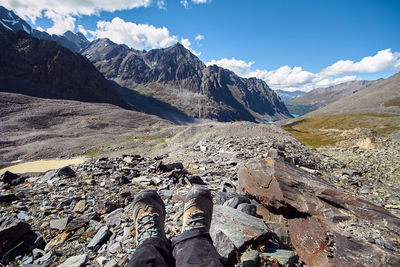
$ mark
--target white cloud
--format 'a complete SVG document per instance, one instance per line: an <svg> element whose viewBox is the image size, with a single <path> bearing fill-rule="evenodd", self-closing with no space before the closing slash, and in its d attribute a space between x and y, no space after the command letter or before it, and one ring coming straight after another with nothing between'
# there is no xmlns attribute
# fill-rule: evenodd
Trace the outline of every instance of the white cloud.
<svg viewBox="0 0 400 267"><path fill-rule="evenodd" d="M204 39L204 35L198 34L195 38L196 41L199 41Z"/></svg>
<svg viewBox="0 0 400 267"><path fill-rule="evenodd" d="M108 38L116 43L122 43L139 50L146 49L163 48L172 45L178 41L177 36L173 35L170 35L169 30L165 27L158 28L152 25L144 24L138 24L130 22L126 22L122 19L116 16L111 22L105 21L101 21L97 22L97 27L96 31L89 31L96 38Z"/></svg>
<svg viewBox="0 0 400 267"><path fill-rule="evenodd" d="M392 53L390 48L384 50L378 51L376 55L372 56L364 57L361 61L357 62L350 60L340 60L321 71L321 75L326 76L336 76L351 73L371 73L388 70L400 69L400 53Z"/></svg>
<svg viewBox="0 0 400 267"><path fill-rule="evenodd" d="M251 67L254 63L255 62L246 62L243 60L238 60L234 58L229 59L225 58L218 60L212 60L208 62L204 63L208 66L213 65L217 65L223 68L229 69L230 70L234 72L239 76L243 76L249 72Z"/></svg>
<svg viewBox="0 0 400 267"><path fill-rule="evenodd" d="M117 10L126 10L141 7L147 7L151 5L152 0L115 0L111 1L107 0L69 0L65 1L45 0L36 0L32 1L20 0L2 0L1 5L16 12L16 14L24 19L29 18L34 24L37 18L47 17L52 20L54 24L50 29L51 34L52 33L62 34L64 29L71 29L73 23L75 27L75 21L72 16L89 15L98 14L102 11L106 11L113 12ZM62 26L60 21L63 19L68 21L66 26Z"/></svg>
<svg viewBox="0 0 400 267"><path fill-rule="evenodd" d="M190 0L195 4L202 4L211 2L213 0Z"/></svg>
<svg viewBox="0 0 400 267"><path fill-rule="evenodd" d="M158 8L162 9L163 10L167 10L165 1L163 0L158 0L157 3Z"/></svg>
<svg viewBox="0 0 400 267"><path fill-rule="evenodd" d="M315 86L316 88L321 87L328 87L334 85L335 85L346 82L355 80L359 80L361 78L357 78L359 77L352 75L354 76L345 76L337 78L325 78L320 80L315 83Z"/></svg>
<svg viewBox="0 0 400 267"><path fill-rule="evenodd" d="M192 0L190 1L194 4L201 4L210 3L213 1L211 0ZM180 2L185 8L189 8L190 7L189 2L188 0L181 0Z"/></svg>
<svg viewBox="0 0 400 267"><path fill-rule="evenodd" d="M67 31L73 31L75 27L75 18L71 16L67 16L61 15L50 10L49 10L44 13L46 17L52 20L54 25L46 30L49 34L62 34L66 32Z"/></svg>
<svg viewBox="0 0 400 267"><path fill-rule="evenodd" d="M193 50L190 46L191 46L191 43L188 38L182 38L181 40L181 44L187 49L191 51L192 53L198 57L201 55L201 52L197 52Z"/></svg>
<svg viewBox="0 0 400 267"><path fill-rule="evenodd" d="M354 80L361 79L355 75L345 75L352 73L374 73L382 71L400 69L400 53L396 52L391 52L391 48L386 50L378 51L376 55L365 57L357 63L350 60L341 60L317 73L304 70L300 67L295 67L283 66L274 70L268 70L260 69L252 70L251 68L254 62L246 62L242 60L230 59L212 60L205 65L215 64L228 69L243 77L255 77L263 80L274 89L280 89L288 91L293 91L297 90L308 91L320 87L326 87Z"/></svg>
<svg viewBox="0 0 400 267"><path fill-rule="evenodd" d="M84 25L78 25L78 31L82 33L82 34L86 36L88 34L87 30L82 26Z"/></svg>
<svg viewBox="0 0 400 267"><path fill-rule="evenodd" d="M180 3L186 8L190 7L189 6L188 0L181 0Z"/></svg>
<svg viewBox="0 0 400 267"><path fill-rule="evenodd" d="M303 70L302 71L302 67L295 67L291 68L288 66L283 66L278 69L270 71L264 70L257 70L250 72L245 76L250 77L255 77L269 82L267 83L273 87L276 86L283 87L300 86L312 82L317 76L317 75L307 71Z"/></svg>

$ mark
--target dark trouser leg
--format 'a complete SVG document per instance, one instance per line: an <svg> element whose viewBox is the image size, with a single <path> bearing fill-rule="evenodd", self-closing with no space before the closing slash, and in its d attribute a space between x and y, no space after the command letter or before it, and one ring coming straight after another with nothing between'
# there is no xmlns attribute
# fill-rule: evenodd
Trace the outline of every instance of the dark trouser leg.
<svg viewBox="0 0 400 267"><path fill-rule="evenodd" d="M171 246L169 242L156 237L151 237L142 242L143 243L138 246L131 259L127 267L171 267L175 266L175 261L171 252Z"/></svg>
<svg viewBox="0 0 400 267"><path fill-rule="evenodd" d="M173 254L175 258L177 267L219 267L223 266L220 261L220 256L213 245L211 237L208 233L200 232L195 230L191 230L180 234L177 238L172 241L173 247Z"/></svg>

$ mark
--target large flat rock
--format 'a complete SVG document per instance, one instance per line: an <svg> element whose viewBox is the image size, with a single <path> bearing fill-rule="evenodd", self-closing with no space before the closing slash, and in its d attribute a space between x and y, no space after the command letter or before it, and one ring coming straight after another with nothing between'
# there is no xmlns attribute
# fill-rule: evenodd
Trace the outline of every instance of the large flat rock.
<svg viewBox="0 0 400 267"><path fill-rule="evenodd" d="M239 184L239 190L254 198L270 211L276 214L280 214L288 220L288 228L291 241L301 259L309 266L396 266L400 261L399 252L389 250L356 237L338 226L350 223L357 223L361 225L371 225L387 229L395 236L400 237L400 218L393 215L386 210L367 201L353 197L340 191L319 177L304 171L283 161L276 161L269 158L253 160L238 170Z"/></svg>
<svg viewBox="0 0 400 267"><path fill-rule="evenodd" d="M210 230L210 234L218 251L223 257L228 258L235 249L239 249L257 239L272 234L272 232L262 219L252 216L228 206L216 205L214 207L212 222Z"/></svg>

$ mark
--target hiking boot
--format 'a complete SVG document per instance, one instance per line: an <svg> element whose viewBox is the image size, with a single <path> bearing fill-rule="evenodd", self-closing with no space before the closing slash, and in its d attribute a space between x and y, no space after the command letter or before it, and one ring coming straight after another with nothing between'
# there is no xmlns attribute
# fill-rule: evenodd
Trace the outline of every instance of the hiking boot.
<svg viewBox="0 0 400 267"><path fill-rule="evenodd" d="M135 241L137 246L141 244L144 240L150 237L157 237L166 240L164 225L166 212L164 203L158 194L153 190L142 190L135 198L133 204L133 213L135 225Z"/></svg>
<svg viewBox="0 0 400 267"><path fill-rule="evenodd" d="M194 185L190 190L187 195L184 202L184 208L183 219L182 232L196 229L202 232L208 232L210 228L211 221L213 208L213 203L211 194L207 187L203 185Z"/></svg>

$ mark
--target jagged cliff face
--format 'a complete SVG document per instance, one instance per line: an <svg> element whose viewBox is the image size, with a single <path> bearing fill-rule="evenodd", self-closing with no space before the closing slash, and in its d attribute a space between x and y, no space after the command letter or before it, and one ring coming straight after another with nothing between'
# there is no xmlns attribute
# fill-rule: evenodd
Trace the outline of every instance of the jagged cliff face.
<svg viewBox="0 0 400 267"><path fill-rule="evenodd" d="M76 100L91 102L100 102L111 103L126 107L128 106L118 95L111 82L107 81L99 71L84 57L69 50L55 42L51 41L41 40L32 37L23 31L14 31L0 29L0 66L0 91L7 92L21 93L33 96L49 98L58 98Z"/></svg>
<svg viewBox="0 0 400 267"><path fill-rule="evenodd" d="M240 78L231 71L215 66L207 66L188 50L179 44L163 49L156 49L148 51L140 51L131 49L124 45L118 45L107 39L98 39L90 44L82 53L109 79L113 80L123 86L134 89L168 103L178 108L190 116L198 118L208 118L222 121L241 120L268 120L272 118L281 118L290 116L285 106L279 97L268 86L265 82L254 78L248 79Z"/></svg>

